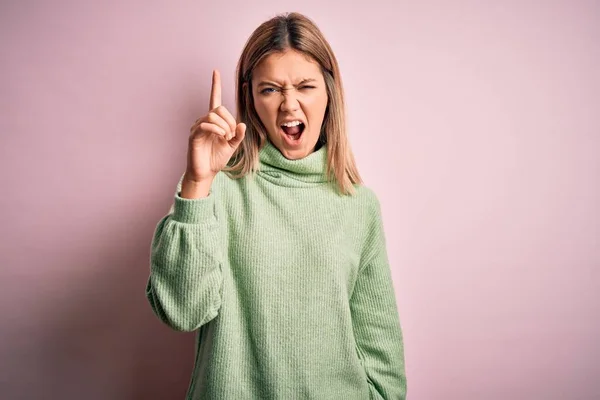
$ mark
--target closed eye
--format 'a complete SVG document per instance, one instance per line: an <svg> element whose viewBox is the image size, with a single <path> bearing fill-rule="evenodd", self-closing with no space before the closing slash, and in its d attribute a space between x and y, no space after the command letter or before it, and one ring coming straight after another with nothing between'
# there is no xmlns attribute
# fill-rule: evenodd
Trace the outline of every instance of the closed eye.
<svg viewBox="0 0 600 400"><path fill-rule="evenodd" d="M280 90L272 87L268 87L270 88L266 88L260 91L260 93L264 95L272 93L273 93L278 90ZM304 85L299 87L300 90L309 89L314 89L317 87L309 85Z"/></svg>

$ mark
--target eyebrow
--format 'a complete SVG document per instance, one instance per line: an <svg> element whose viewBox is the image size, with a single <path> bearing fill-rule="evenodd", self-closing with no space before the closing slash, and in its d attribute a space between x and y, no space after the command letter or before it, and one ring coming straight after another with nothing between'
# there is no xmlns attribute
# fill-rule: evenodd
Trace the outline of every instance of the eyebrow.
<svg viewBox="0 0 600 400"><path fill-rule="evenodd" d="M274 86L281 87L281 85L271 81L262 81L257 85L257 89L258 88L262 86ZM313 78L306 78L293 86L299 86L299 85L311 82L316 82L317 80Z"/></svg>

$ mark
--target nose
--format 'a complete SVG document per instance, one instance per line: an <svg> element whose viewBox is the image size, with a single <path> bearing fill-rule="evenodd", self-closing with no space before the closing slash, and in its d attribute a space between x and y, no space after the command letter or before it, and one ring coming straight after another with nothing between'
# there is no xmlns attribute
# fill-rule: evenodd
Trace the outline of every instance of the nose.
<svg viewBox="0 0 600 400"><path fill-rule="evenodd" d="M297 111L299 107L299 103L296 97L295 90L286 90L282 91L282 98L283 96L282 102L280 108L282 112L286 112L291 113Z"/></svg>

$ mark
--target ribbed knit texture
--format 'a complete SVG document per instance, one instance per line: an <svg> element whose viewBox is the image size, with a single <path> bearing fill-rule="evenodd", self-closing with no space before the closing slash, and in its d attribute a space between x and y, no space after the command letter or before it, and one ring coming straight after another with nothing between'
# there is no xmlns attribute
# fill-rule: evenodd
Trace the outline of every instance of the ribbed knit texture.
<svg viewBox="0 0 600 400"><path fill-rule="evenodd" d="M177 187L170 212L158 223L152 243L150 272L146 294L154 313L165 323L176 330L197 332L196 359L187 396L191 400L296 399L341 400L406 399L403 341L387 255L386 246L378 199L368 187L356 185L357 193L352 196L340 196L328 181L325 172L327 148L323 147L301 160L288 160L269 141L260 153L260 170L257 175L235 180L220 172L215 179L209 196L201 199L184 199L179 196L181 181Z"/></svg>

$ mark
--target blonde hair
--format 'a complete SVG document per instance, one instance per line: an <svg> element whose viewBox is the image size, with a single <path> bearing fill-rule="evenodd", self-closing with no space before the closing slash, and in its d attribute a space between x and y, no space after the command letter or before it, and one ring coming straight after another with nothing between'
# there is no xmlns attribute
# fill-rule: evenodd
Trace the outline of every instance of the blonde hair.
<svg viewBox="0 0 600 400"><path fill-rule="evenodd" d="M246 136L234 154L228 165L224 170L230 177L239 178L255 172L259 167L259 152L267 139L266 130L255 110L251 88L252 73L259 63L270 54L283 52L290 49L300 52L319 64L324 77L328 98L328 103L319 139L317 145L327 146L327 160L326 173L332 182L337 183L340 194L354 194L354 185L362 183L348 139L346 131L346 115L342 82L338 64L332 49L315 23L300 13L285 13L277 16L261 24L248 39L238 62L236 73L236 88L237 120L247 124Z"/></svg>

